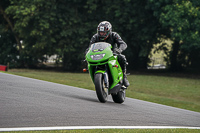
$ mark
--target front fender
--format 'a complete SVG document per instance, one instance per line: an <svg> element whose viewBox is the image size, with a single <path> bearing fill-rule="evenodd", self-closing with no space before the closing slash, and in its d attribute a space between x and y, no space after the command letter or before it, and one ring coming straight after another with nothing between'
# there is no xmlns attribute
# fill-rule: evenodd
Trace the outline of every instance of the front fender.
<svg viewBox="0 0 200 133"><path fill-rule="evenodd" d="M104 74L106 71L104 70L97 70L95 73L95 74L100 73Z"/></svg>

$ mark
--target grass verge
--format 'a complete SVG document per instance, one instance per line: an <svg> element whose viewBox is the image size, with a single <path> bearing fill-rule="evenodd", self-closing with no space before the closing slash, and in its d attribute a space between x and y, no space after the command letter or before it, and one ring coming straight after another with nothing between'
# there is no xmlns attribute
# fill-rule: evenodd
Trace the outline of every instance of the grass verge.
<svg viewBox="0 0 200 133"><path fill-rule="evenodd" d="M126 92L126 96L132 98L140 99L143 100L157 103L176 107L190 110L200 112L200 84L199 79L192 79L177 77L154 76L150 75L129 75L128 79L131 85L130 86ZM88 73L73 73L45 71L43 70L16 69L15 69L10 69L8 73L37 79L58 83L73 86L79 87L87 89L94 90L94 86L92 82Z"/></svg>

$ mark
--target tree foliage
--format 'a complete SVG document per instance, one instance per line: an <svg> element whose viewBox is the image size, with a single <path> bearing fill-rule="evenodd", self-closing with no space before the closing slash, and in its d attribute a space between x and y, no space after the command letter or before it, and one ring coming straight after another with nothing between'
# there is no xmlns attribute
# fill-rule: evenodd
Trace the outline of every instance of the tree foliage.
<svg viewBox="0 0 200 133"><path fill-rule="evenodd" d="M44 55L58 55L63 64L63 69L72 71L80 69L81 59L84 59L84 51L88 46L91 36L95 34L98 23L105 20L110 21L113 26L113 31L118 32L123 39L128 44L128 48L124 53L127 57L130 69L141 68L146 68L147 64L149 60L148 56L154 45L160 42L160 40L168 38L174 41L173 48L168 57L170 66L175 69L185 66L198 66L200 63L196 63L200 56L198 51L200 48L200 39L199 35L200 31L199 22L200 22L199 18L200 14L199 10L200 4L196 0L143 0L139 1L135 0L117 0L113 1L93 0L88 0L84 1L80 0L70 0L66 1L60 0L51 0L47 1L43 0L21 0L17 1L13 0L1 0L0 3L1 7L0 26L3 27L0 34L2 37L0 38L2 51L7 51L0 54L3 57L8 55L12 52L15 63L22 67L34 67L47 59ZM1 63L12 62L10 58L4 58ZM163 43L163 50L165 47Z"/></svg>
<svg viewBox="0 0 200 133"><path fill-rule="evenodd" d="M200 55L198 51L200 50L200 11L200 2L192 0L191 1L187 0L160 0L156 1L154 0L150 0L149 2L149 6L154 12L154 14L157 18L162 26L163 29L167 29L167 30L164 35L174 41L172 48L172 51L170 51L170 57L169 55L171 69L177 71L177 70L187 66L192 66L199 67L200 65L199 61L198 60L200 59Z"/></svg>

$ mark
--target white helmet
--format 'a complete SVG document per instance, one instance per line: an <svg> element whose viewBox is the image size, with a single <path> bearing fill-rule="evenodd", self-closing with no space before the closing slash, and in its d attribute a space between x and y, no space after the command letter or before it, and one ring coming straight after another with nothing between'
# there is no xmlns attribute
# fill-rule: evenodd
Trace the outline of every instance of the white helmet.
<svg viewBox="0 0 200 133"><path fill-rule="evenodd" d="M110 22L106 21L102 21L98 26L97 29L97 33L101 41L102 40L106 40L112 32L112 24L111 26Z"/></svg>

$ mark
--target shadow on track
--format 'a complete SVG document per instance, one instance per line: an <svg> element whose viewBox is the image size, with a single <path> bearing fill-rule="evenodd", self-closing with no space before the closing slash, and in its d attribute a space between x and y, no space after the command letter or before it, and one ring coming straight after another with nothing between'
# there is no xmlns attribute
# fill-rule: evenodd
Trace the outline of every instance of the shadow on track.
<svg viewBox="0 0 200 133"><path fill-rule="evenodd" d="M96 100L95 96L94 98L86 97L78 95L69 95L66 97L71 97L71 98L83 100L93 102L99 102L97 98Z"/></svg>

